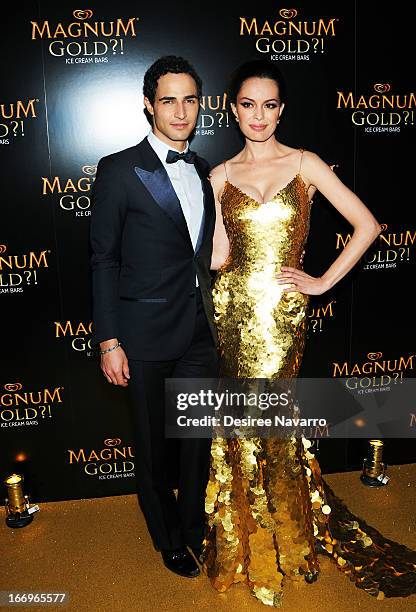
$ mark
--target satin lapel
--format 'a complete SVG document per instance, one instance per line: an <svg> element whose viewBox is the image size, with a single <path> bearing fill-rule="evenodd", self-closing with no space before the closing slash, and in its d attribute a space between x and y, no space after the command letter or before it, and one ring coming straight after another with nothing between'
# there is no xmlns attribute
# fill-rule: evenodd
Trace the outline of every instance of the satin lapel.
<svg viewBox="0 0 416 612"><path fill-rule="evenodd" d="M179 200L174 190L167 173L162 165L152 172L143 169L137 166L134 169L137 175L155 201L172 220L185 239L190 240L190 238L186 222Z"/></svg>
<svg viewBox="0 0 416 612"><path fill-rule="evenodd" d="M213 199L212 189L209 181L208 181L206 173L200 162L198 156L195 163L196 170L200 178L203 191L203 203L204 209L195 251L197 254L203 242L212 217L214 204Z"/></svg>
<svg viewBox="0 0 416 612"><path fill-rule="evenodd" d="M178 198L167 173L164 167L146 139L139 144L140 149L145 155L145 163L141 162L141 166L135 166L134 170L136 174L154 200L173 222L186 240L192 245L186 221ZM146 168L140 167L145 165Z"/></svg>

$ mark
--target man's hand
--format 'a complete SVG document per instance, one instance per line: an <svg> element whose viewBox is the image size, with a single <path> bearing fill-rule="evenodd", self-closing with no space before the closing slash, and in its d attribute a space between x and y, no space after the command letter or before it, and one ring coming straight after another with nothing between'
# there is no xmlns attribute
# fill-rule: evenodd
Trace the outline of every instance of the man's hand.
<svg viewBox="0 0 416 612"><path fill-rule="evenodd" d="M120 345L118 348L101 356L101 368L108 382L125 387L128 385L128 381L130 377L129 372L128 359L123 349ZM100 343L101 350L105 350L118 343L117 339L113 339Z"/></svg>

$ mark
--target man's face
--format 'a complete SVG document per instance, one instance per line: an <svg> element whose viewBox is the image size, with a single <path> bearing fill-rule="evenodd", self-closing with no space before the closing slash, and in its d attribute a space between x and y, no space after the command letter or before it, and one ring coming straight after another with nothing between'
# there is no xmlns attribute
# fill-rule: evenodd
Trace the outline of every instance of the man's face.
<svg viewBox="0 0 416 612"><path fill-rule="evenodd" d="M168 144L180 149L184 148L186 142L196 124L199 108L199 101L197 93L197 86L194 80L190 75L183 73L176 74L169 73L159 78L153 106L145 96L144 101L147 109L153 118L153 130L156 136Z"/></svg>

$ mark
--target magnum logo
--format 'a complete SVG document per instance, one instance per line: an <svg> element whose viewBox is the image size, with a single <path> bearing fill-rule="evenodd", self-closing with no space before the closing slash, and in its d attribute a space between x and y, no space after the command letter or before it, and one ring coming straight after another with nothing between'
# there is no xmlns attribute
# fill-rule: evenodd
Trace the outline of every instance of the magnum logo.
<svg viewBox="0 0 416 612"><path fill-rule="evenodd" d="M366 132L399 132L401 126L405 126L414 125L414 110L416 102L415 92L403 94L390 93L392 88L390 83L376 83L373 87L374 94L355 96L353 92L349 92L337 91L337 109L347 109L351 110L351 120L353 125L360 127L364 127Z"/></svg>
<svg viewBox="0 0 416 612"><path fill-rule="evenodd" d="M283 8L279 10L277 18L261 20L256 17L240 17L240 36L252 36L256 38L255 47L261 53L271 53L270 60L310 60L309 54L324 53L327 38L335 38L338 18L320 18L311 21L307 21L298 16L298 10L294 8L288 9Z"/></svg>
<svg viewBox="0 0 416 612"><path fill-rule="evenodd" d="M39 102L39 98L32 98L34 99L22 100L18 100L14 102L0 104L0 117L1 121L0 126L0 144L10 144L9 137L25 136L25 119L37 118L37 111L36 106Z"/></svg>
<svg viewBox="0 0 416 612"><path fill-rule="evenodd" d="M25 391L21 382L4 384L0 397L0 423L1 427L14 427L35 425L39 425L39 419L43 419L52 418L52 411L58 404L62 404L62 393L65 388L61 386L50 389L46 387L36 391Z"/></svg>
<svg viewBox="0 0 416 612"><path fill-rule="evenodd" d="M37 252L31 251L27 253L15 255L5 254L7 247L6 245L0 245L0 294L11 293L22 293L25 287L38 284L38 270L41 268L48 268L48 257L51 250L45 250Z"/></svg>
<svg viewBox="0 0 416 612"><path fill-rule="evenodd" d="M414 369L413 359L416 355L402 356L392 359L383 358L383 352L371 352L367 354L367 360L350 364L347 362L341 363L333 362L332 376L335 378L340 377L346 377L346 385L349 389L358 390L359 393L370 393L390 390L390 385L402 382L403 378L403 373Z"/></svg>
<svg viewBox="0 0 416 612"><path fill-rule="evenodd" d="M120 446L122 442L120 438L110 438L103 441L104 447L98 450L88 450L81 448L76 450L72 449L68 449L69 461L70 465L76 464L82 466L84 473L88 476L98 476L99 480L134 477L134 462L130 460L135 458L131 446Z"/></svg>
<svg viewBox="0 0 416 612"><path fill-rule="evenodd" d="M214 135L217 128L229 127L229 113L227 109L227 93L223 93L215 96L211 95L202 97L200 107L201 105L201 110L195 132L196 135L207 136Z"/></svg>
<svg viewBox="0 0 416 612"><path fill-rule="evenodd" d="M45 196L56 194L60 196L58 200L59 206L62 210L75 212L75 216L82 217L87 217L91 215L90 205L91 207L90 193L91 187L94 181L97 167L96 165L83 165L82 172L86 175L75 179L68 178L66 179L56 176L51 179L47 177L41 177L42 183L42 195Z"/></svg>
<svg viewBox="0 0 416 612"><path fill-rule="evenodd" d="M78 353L85 353L88 357L96 355L98 349L94 350L91 344L92 322L85 323L80 321L75 323L68 320L63 323L56 321L54 322L55 330L55 338L70 338L72 349Z"/></svg>
<svg viewBox="0 0 416 612"><path fill-rule="evenodd" d="M308 331L312 331L314 333L318 331L321 332L323 331L323 322L329 318L333 318L335 316L334 311L334 306L337 300L332 300L325 305L319 304L310 309L308 313Z"/></svg>
<svg viewBox="0 0 416 612"><path fill-rule="evenodd" d="M405 229L400 231L392 232L388 232L388 224L381 224L382 231L378 236L373 244L361 258L364 270L373 270L393 268L411 261L414 257L414 245L416 238L416 230ZM347 245L351 238L351 234L336 233L336 250L343 249Z"/></svg>
<svg viewBox="0 0 416 612"><path fill-rule="evenodd" d="M66 64L83 63L104 63L108 62L107 54L124 54L124 39L129 36L136 37L137 17L132 17L124 20L121 18L108 22L100 20L91 22L87 21L93 17L93 10L87 9L85 10L74 10L73 15L75 20L67 24L62 23L52 24L48 21L41 22L31 21L31 39L52 39L49 45L49 53L56 57L65 57ZM81 39L88 39L81 42L67 39ZM106 40L97 40L102 38Z"/></svg>

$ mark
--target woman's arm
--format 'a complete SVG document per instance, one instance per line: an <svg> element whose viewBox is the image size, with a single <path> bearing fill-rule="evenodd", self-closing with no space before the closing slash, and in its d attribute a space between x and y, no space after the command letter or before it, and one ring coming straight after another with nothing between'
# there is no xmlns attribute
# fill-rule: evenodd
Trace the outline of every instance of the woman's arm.
<svg viewBox="0 0 416 612"><path fill-rule="evenodd" d="M224 225L223 220L220 201L226 178L223 163L211 171L210 178L214 193L216 210L216 220L213 239L213 247L211 263L211 270L217 270L224 264L228 257L229 251L229 242Z"/></svg>
<svg viewBox="0 0 416 612"><path fill-rule="evenodd" d="M283 289L286 291L299 291L312 295L319 295L331 288L351 270L374 241L381 231L381 227L370 211L364 204L336 175L315 153L305 152L303 156L302 173L308 181L320 191L324 196L343 216L355 229L349 242L337 258L321 277L315 278L295 268L282 266L282 274L278 275L279 283L291 283L292 287Z"/></svg>

